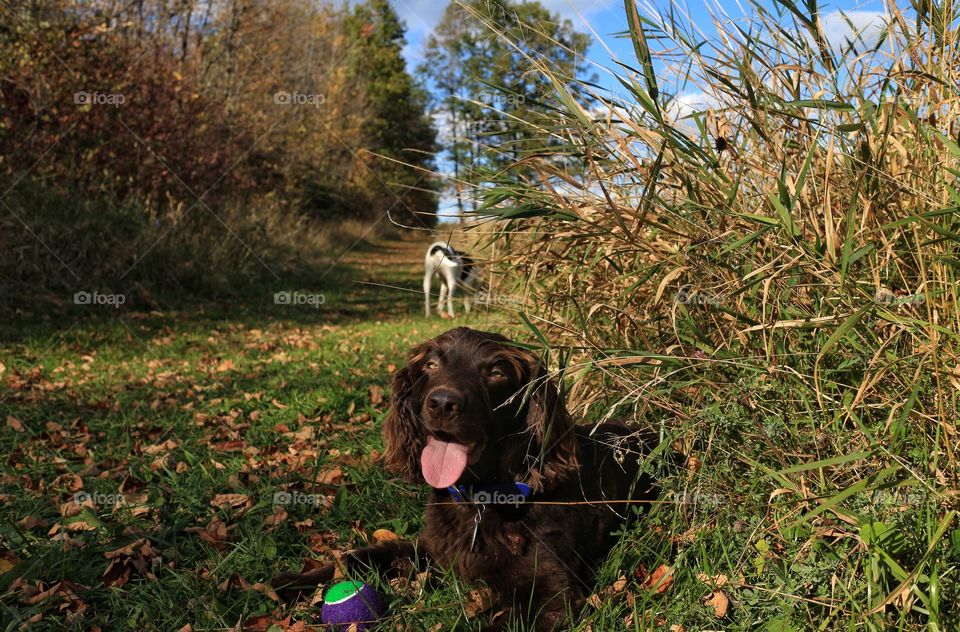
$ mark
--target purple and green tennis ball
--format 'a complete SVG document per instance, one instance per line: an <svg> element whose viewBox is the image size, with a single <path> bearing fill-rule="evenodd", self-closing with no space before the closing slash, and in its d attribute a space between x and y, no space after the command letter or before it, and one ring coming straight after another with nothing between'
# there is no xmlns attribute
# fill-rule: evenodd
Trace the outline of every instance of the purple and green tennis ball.
<svg viewBox="0 0 960 632"><path fill-rule="evenodd" d="M356 630L366 630L373 626L379 618L385 614L386 608L379 594L371 587L360 581L343 581L334 585L326 592L321 610L321 622L338 630L346 631L352 624L356 624Z"/></svg>

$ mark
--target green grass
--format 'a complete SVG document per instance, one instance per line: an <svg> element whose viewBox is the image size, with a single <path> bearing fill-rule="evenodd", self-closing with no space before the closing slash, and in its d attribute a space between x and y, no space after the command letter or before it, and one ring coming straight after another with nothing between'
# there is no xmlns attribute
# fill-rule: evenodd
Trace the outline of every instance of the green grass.
<svg viewBox="0 0 960 632"><path fill-rule="evenodd" d="M327 301L319 309L273 305L271 287L242 304L198 304L179 311L144 313L72 308L45 318L8 323L2 333L3 390L0 394L2 418L14 418L0 430L0 449L6 457L0 469L0 545L3 557L1 619L9 630L36 616L29 629L128 629L175 630L190 622L197 629L225 628L261 615L283 620L283 608L249 585L267 581L280 570L298 569L304 559L355 546L380 527L408 537L418 532L423 492L387 477L375 462L389 376L411 346L450 327L449 321L423 318L418 294L363 285L364 272L342 266L321 284ZM412 621L452 623L449 604L458 602L454 583L449 588L415 601L394 600L393 612ZM153 548L123 586L106 587L102 578L110 562L105 554L147 537ZM227 525L227 540L219 549L189 530L217 520ZM415 266L389 268L377 282L417 288ZM49 588L68 581L77 598L49 597L31 605L29 587ZM285 505L286 517L272 521L275 493L301 494L303 502ZM220 494L242 494L249 498L239 507L216 508L210 503ZM61 506L81 508L72 501L78 492L90 495L94 506L62 515ZM491 317L476 314L468 323L490 325ZM130 507L114 507L116 497L126 494ZM69 523L86 523L85 530L69 531ZM316 622L318 611L295 616ZM65 525L58 536L49 534L55 525Z"/></svg>
<svg viewBox="0 0 960 632"><path fill-rule="evenodd" d="M360 269L350 259L318 282L252 291L241 301L198 302L182 309L147 313L73 308L8 322L0 331L2 374L0 446L6 456L0 468L0 617L6 629L148 630L225 629L241 624L284 629L287 619L318 625L318 608L279 605L259 586L277 573L361 544L380 528L409 538L419 532L425 491L387 477L376 461L390 375L412 345L451 326L451 322L422 317L419 286L415 255L419 246L400 241L387 265ZM774 382L743 369L727 376L737 384L735 399L681 397L697 383L672 383L679 422L644 415L645 422L673 429L699 464L664 477L662 502L627 532L597 578L600 609L588 606L580 630L716 629L733 630L854 629L862 610L854 605L889 595L914 568L920 568L911 609L887 611L884 620L901 629L917 629L916 608L937 609L940 622L955 618L960 532L939 513L939 498L920 488L896 485L910 479L897 470L882 481L878 449L792 468L787 454L810 455L827 449L807 444L808 429L820 425L815 413L786 418L769 402L786 401L800 392L789 378ZM496 610L468 618L471 587L443 573L427 586L389 586L369 576L391 603L387 629L475 629ZM326 301L319 309L273 305L274 290L323 291ZM524 336L504 315L488 312L458 321ZM663 593L643 584L651 570L663 566L674 571ZM731 602L722 619L707 601L715 587ZM798 502L796 490L816 485L835 492ZM860 462L863 477L832 478L848 462ZM278 513L274 495L285 492L299 498ZM932 541L938 563L923 563L923 553ZM93 504L84 508L74 503L76 493L89 494ZM197 532L226 528L225 541ZM128 568L131 573L120 585L106 585ZM600 418L609 407L593 406L589 418ZM843 433L831 432L824 441L839 444ZM133 544L130 556L111 553Z"/></svg>

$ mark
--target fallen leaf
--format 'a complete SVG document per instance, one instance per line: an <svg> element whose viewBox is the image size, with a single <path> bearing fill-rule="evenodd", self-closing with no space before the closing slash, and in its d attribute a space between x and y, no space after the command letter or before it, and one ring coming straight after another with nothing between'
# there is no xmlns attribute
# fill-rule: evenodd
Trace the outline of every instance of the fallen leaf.
<svg viewBox="0 0 960 632"><path fill-rule="evenodd" d="M714 589L720 588L727 584L729 581L728 577L724 574L719 574L715 576L710 576L700 572L697 576L698 580Z"/></svg>
<svg viewBox="0 0 960 632"><path fill-rule="evenodd" d="M84 484L80 476L75 473L68 473L55 478L51 484L51 487L57 488L63 486L70 492L77 492L83 488Z"/></svg>
<svg viewBox="0 0 960 632"><path fill-rule="evenodd" d="M372 537L374 543L388 542L392 541L396 541L400 539L398 535L389 530L385 529L378 529L373 532Z"/></svg>
<svg viewBox="0 0 960 632"><path fill-rule="evenodd" d="M493 598L492 591L488 588L484 587L478 589L470 590L467 595L467 601L464 605L464 609L467 619L475 618L479 614L491 608L493 604Z"/></svg>
<svg viewBox="0 0 960 632"><path fill-rule="evenodd" d="M215 507L221 509L234 508L251 507L253 503L249 495L237 493L219 494L215 495L210 504Z"/></svg>
<svg viewBox="0 0 960 632"><path fill-rule="evenodd" d="M384 392L383 388L378 385L371 385L369 388L370 401L373 406L377 406L383 402L384 398Z"/></svg>
<svg viewBox="0 0 960 632"><path fill-rule="evenodd" d="M144 454L151 455L155 455L168 452L178 447L179 444L175 441L171 439L167 439L166 441L160 443L142 447L141 450Z"/></svg>
<svg viewBox="0 0 960 632"><path fill-rule="evenodd" d="M645 587L655 590L657 594L661 594L668 590L673 580L674 569L666 565L660 565L642 582Z"/></svg>
<svg viewBox="0 0 960 632"><path fill-rule="evenodd" d="M713 591L705 600L703 604L712 608L716 617L721 618L725 617L729 609L729 600L723 591Z"/></svg>
<svg viewBox="0 0 960 632"><path fill-rule="evenodd" d="M264 524L271 527L281 524L288 518L288 512L280 505L274 506L273 513L264 520Z"/></svg>
<svg viewBox="0 0 960 632"><path fill-rule="evenodd" d="M343 472L341 468L337 466L323 471L322 471L317 475L316 482L323 484L335 485L341 483L343 479Z"/></svg>
<svg viewBox="0 0 960 632"><path fill-rule="evenodd" d="M25 432L25 428L21 421L9 414L6 418L6 422L7 426L17 432Z"/></svg>
<svg viewBox="0 0 960 632"><path fill-rule="evenodd" d="M96 529L97 527L94 525L82 520L78 520L65 525L66 529L73 532L80 531L91 531Z"/></svg>
<svg viewBox="0 0 960 632"><path fill-rule="evenodd" d="M49 528L49 523L44 520L38 519L34 516L30 515L17 522L17 524L22 530L45 529Z"/></svg>
<svg viewBox="0 0 960 632"><path fill-rule="evenodd" d="M155 562L159 563L160 553L153 548L148 538L141 538L127 545L111 551L105 552L104 556L110 561L102 576L102 580L105 586L118 587L123 586L134 575L143 575L150 579L156 579L149 570Z"/></svg>
<svg viewBox="0 0 960 632"><path fill-rule="evenodd" d="M273 588L266 584L258 582L249 587L253 590L261 593L277 603L281 602L280 598Z"/></svg>
<svg viewBox="0 0 960 632"><path fill-rule="evenodd" d="M223 550L227 542L228 534L227 524L218 519L214 518L206 527L190 527L184 530L189 533L196 533L203 540L207 542L217 550Z"/></svg>

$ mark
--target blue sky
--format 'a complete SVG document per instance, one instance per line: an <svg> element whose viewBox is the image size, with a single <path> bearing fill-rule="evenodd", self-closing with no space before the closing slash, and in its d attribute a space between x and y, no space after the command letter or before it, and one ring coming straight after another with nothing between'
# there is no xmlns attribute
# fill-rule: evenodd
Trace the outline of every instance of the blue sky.
<svg viewBox="0 0 960 632"><path fill-rule="evenodd" d="M539 0L549 9L572 21L576 29L595 33L594 40L601 39L603 44L596 41L588 52L587 58L603 66L611 66L611 54L633 66L636 62L632 45L628 39L617 35L627 30L623 0ZM411 69L422 60L425 43L433 28L439 21L448 3L446 0L391 0L392 5L408 27L406 57ZM833 2L821 2L821 15L826 16L837 11L850 12L883 12L883 2L876 0L838 0ZM713 32L711 13L706 2L687 2L680 5L686 7L689 17L707 33ZM735 0L718 0L709 4L715 13L722 12L733 18L744 17L743 5ZM641 0L639 4L641 11L653 9L666 10L667 2ZM600 73L601 84L612 89L616 84ZM833 28L845 29L844 24L832 24ZM827 31L832 27L828 22Z"/></svg>
<svg viewBox="0 0 960 632"><path fill-rule="evenodd" d="M627 29L623 0L539 0L551 10L572 21L575 29L592 34L594 42L587 54L588 60L603 67L614 67L613 58L635 67L636 59L632 43L622 35ZM422 60L425 44L448 4L448 0L389 0L408 28L405 54L409 69L413 70ZM883 2L879 0L837 0L819 3L827 39L835 46L840 46L851 33L848 18L856 24L876 27L883 22ZM678 5L686 8L687 16L708 36L715 33L712 15L724 15L731 19L750 19L744 12L744 4L735 0L712 0L708 2L686 2ZM681 115L710 107L709 97L691 87L688 91L680 90L676 105ZM642 13L665 12L670 4L665 0L639 0L638 5ZM600 68L594 67L600 84L615 94L621 94L620 84ZM450 216L453 201L445 197L441 203L441 215ZM766 5L772 5L774 0L761 0ZM796 0L799 5L806 4Z"/></svg>

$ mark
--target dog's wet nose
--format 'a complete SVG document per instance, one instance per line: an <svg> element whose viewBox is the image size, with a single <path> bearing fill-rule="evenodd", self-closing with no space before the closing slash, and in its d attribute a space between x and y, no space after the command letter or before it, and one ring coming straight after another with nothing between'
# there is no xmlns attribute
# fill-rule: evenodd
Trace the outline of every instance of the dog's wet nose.
<svg viewBox="0 0 960 632"><path fill-rule="evenodd" d="M452 390L446 389L437 389L429 394L427 401L428 407L431 413L436 416L441 417L453 415L463 410L464 404L462 395Z"/></svg>

